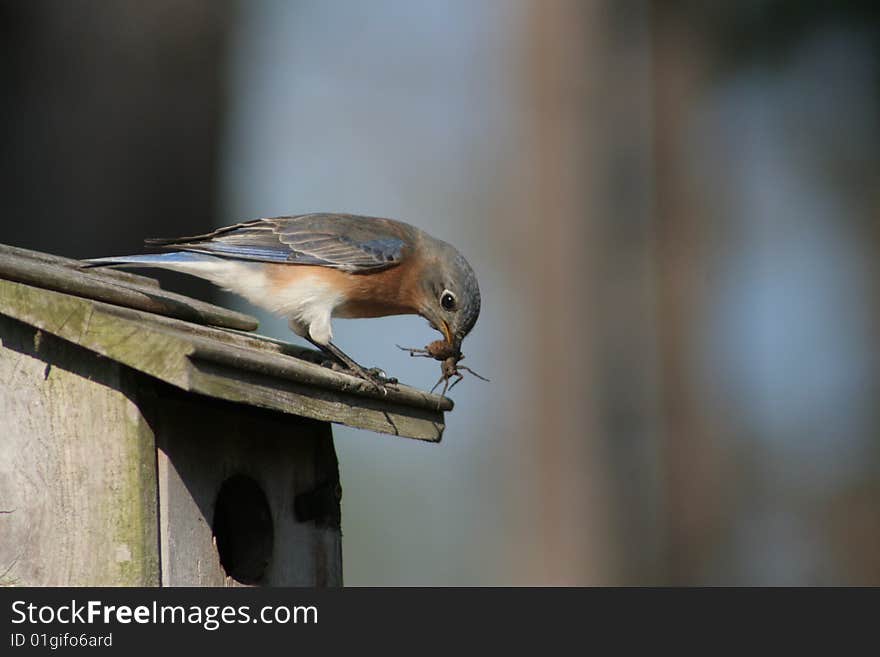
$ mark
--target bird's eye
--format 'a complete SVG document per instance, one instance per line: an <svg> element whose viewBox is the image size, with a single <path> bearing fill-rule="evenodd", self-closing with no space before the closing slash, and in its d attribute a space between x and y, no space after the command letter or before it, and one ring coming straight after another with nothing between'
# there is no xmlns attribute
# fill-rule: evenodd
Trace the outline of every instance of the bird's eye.
<svg viewBox="0 0 880 657"><path fill-rule="evenodd" d="M454 294L448 290L443 290L445 291L441 294L440 301L441 305L445 310L450 311L454 309L456 305L456 299Z"/></svg>

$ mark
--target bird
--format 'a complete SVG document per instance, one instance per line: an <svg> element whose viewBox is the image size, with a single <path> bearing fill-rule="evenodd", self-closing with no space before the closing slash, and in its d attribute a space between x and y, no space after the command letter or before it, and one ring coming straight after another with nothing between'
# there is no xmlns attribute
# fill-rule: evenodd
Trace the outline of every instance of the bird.
<svg viewBox="0 0 880 657"><path fill-rule="evenodd" d="M202 278L244 298L256 306L287 319L290 329L339 363L352 374L375 384L394 383L380 369L363 367L333 343L332 318L367 318L408 314L419 315L444 336L450 353L461 356L461 345L479 317L481 303L480 290L474 270L456 248L403 221L379 217L332 213L314 213L249 220L191 237L146 239L145 246L166 252L87 259L87 267L151 267L172 270Z"/></svg>

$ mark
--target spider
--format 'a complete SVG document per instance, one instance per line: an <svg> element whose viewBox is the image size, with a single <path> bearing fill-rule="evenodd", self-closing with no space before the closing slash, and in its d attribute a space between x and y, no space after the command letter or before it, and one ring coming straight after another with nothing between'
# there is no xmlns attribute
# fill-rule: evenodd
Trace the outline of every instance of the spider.
<svg viewBox="0 0 880 657"><path fill-rule="evenodd" d="M443 340L438 340L429 344L424 348L409 348L396 345L401 349L408 352L412 356L432 358L441 362L441 377L431 389L432 394L441 383L445 384L440 395L445 395L447 391L454 387L463 377L462 370L466 371L484 381L489 382L489 380L468 367L458 364L466 357L460 352L455 351L451 344ZM457 378L450 385L450 381L453 377Z"/></svg>

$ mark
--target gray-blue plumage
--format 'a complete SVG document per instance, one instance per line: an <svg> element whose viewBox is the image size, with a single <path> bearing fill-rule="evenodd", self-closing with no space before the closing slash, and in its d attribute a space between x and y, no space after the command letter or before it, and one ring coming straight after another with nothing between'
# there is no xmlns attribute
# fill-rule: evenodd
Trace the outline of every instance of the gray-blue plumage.
<svg viewBox="0 0 880 657"><path fill-rule="evenodd" d="M157 266L204 262L214 259L213 257L204 254L180 251L171 253L153 254L145 254L88 259L86 267L122 265L134 265Z"/></svg>
<svg viewBox="0 0 880 657"><path fill-rule="evenodd" d="M325 266L353 273L365 273L395 266L404 258L407 245L413 239L413 229L405 224L388 219L339 214L318 213L305 215L255 220L220 229L208 234L184 238L147 240L148 245L157 247L253 261Z"/></svg>
<svg viewBox="0 0 880 657"><path fill-rule="evenodd" d="M461 296L463 300L463 305L460 311L461 315L457 329L457 336L459 340L463 339L472 329L479 317L481 308L481 297L476 275L466 259L460 254L456 252L455 259L455 265L460 274L458 278L461 289Z"/></svg>

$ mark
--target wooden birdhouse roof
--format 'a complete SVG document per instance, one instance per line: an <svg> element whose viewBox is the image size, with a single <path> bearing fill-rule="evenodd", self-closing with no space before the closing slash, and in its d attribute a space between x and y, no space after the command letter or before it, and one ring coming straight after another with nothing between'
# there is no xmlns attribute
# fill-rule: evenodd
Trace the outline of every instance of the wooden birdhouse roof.
<svg viewBox="0 0 880 657"><path fill-rule="evenodd" d="M251 333L258 327L255 318L162 289L154 279L109 269L86 269L77 261L0 244L0 313L63 339L181 389L211 397L389 434L437 442L443 437L444 413L454 407L450 399L402 385L388 387L384 393L368 383L318 364L324 359L318 352Z"/></svg>

